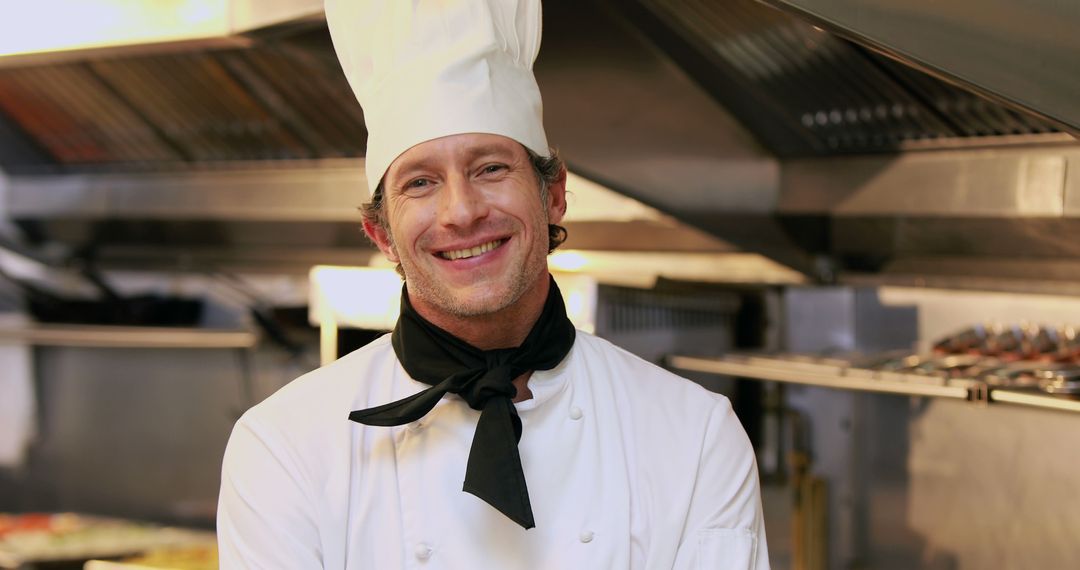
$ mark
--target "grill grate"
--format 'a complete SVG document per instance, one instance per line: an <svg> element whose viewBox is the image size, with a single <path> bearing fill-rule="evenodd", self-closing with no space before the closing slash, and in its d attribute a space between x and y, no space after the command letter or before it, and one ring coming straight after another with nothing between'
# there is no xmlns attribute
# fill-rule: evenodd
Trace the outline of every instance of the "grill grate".
<svg viewBox="0 0 1080 570"><path fill-rule="evenodd" d="M93 163L112 160L133 162L177 160L178 156L161 141L144 121L106 88L92 70L82 64L64 66L10 70L0 74L0 106L55 159L66 164Z"/></svg>
<svg viewBox="0 0 1080 570"><path fill-rule="evenodd" d="M602 286L599 296L604 301L599 306L597 329L605 334L619 334L634 331L663 329L668 330L698 327L717 327L726 330L732 325L735 313L739 306L739 299L731 294L716 293L692 295L643 290L612 286Z"/></svg>
<svg viewBox="0 0 1080 570"><path fill-rule="evenodd" d="M85 166L118 165L148 168L165 168L219 161L267 161L361 156L367 136L361 112L333 54L325 26L309 32L243 49L121 58L60 65L0 69L0 112L42 147L56 163L71 170ZM8 169L19 172L19 165L4 165Z"/></svg>

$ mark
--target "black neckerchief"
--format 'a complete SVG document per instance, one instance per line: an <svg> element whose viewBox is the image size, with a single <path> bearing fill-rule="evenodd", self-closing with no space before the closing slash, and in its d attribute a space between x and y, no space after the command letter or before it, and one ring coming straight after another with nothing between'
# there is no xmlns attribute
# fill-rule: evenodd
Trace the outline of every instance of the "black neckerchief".
<svg viewBox="0 0 1080 570"><path fill-rule="evenodd" d="M481 411L468 460L463 489L483 500L526 529L534 527L534 520L517 444L521 438L522 424L512 401L517 392L511 381L525 372L552 369L562 361L574 343L575 329L567 317L561 293L551 278L549 292L541 314L523 343L518 348L487 350L477 349L431 323L418 314L409 303L407 290L403 287L400 318L392 334L392 345L401 364L411 377L433 387L395 402L351 412L349 419L366 425L391 426L413 422L427 414L446 393L458 394L471 408Z"/></svg>

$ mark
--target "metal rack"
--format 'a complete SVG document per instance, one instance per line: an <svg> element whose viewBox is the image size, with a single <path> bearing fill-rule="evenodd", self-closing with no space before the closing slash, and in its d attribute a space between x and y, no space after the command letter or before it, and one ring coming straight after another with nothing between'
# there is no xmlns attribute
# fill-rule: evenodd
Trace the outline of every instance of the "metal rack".
<svg viewBox="0 0 1080 570"><path fill-rule="evenodd" d="M253 353L260 339L254 331L243 329L216 329L198 328L85 325L20 324L0 327L0 342L23 343L34 346L92 348L177 349L222 349L234 351L240 369L239 384L245 408L257 403L255 388Z"/></svg>
<svg viewBox="0 0 1080 570"><path fill-rule="evenodd" d="M1061 396L1022 391L1003 389L994 389L989 392L989 401L994 402L999 402L1048 409L1076 412L1080 412L1080 398L1065 396Z"/></svg>
<svg viewBox="0 0 1080 570"><path fill-rule="evenodd" d="M71 325L30 324L17 326L0 327L0 341L21 342L33 345L49 346L113 348L201 348L242 349L251 348L256 345L258 338L254 331L242 330L193 328Z"/></svg>
<svg viewBox="0 0 1080 570"><path fill-rule="evenodd" d="M670 367L684 370L753 379L854 391L965 400L984 404L1001 403L1080 413L1080 398L1073 396L1045 394L1033 391L993 387L974 379L948 379L936 376L869 370L852 367L847 361L806 357L773 357L738 355L710 358L675 355L668 357L667 362Z"/></svg>

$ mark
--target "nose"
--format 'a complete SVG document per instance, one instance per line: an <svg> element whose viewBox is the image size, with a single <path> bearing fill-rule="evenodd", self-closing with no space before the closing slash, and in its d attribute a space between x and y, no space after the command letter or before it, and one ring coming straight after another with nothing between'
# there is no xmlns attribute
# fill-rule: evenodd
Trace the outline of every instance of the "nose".
<svg viewBox="0 0 1080 570"><path fill-rule="evenodd" d="M465 176L452 176L444 185L440 194L439 215L439 223L445 226L468 227L487 216L490 209L483 191Z"/></svg>

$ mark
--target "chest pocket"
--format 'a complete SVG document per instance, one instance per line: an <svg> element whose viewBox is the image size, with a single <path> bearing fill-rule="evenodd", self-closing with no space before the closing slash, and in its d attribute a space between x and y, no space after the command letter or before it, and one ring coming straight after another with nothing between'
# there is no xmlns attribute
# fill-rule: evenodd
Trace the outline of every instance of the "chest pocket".
<svg viewBox="0 0 1080 570"><path fill-rule="evenodd" d="M755 533L748 529L715 528L698 531L699 552L697 570L751 570L755 567L756 539Z"/></svg>

